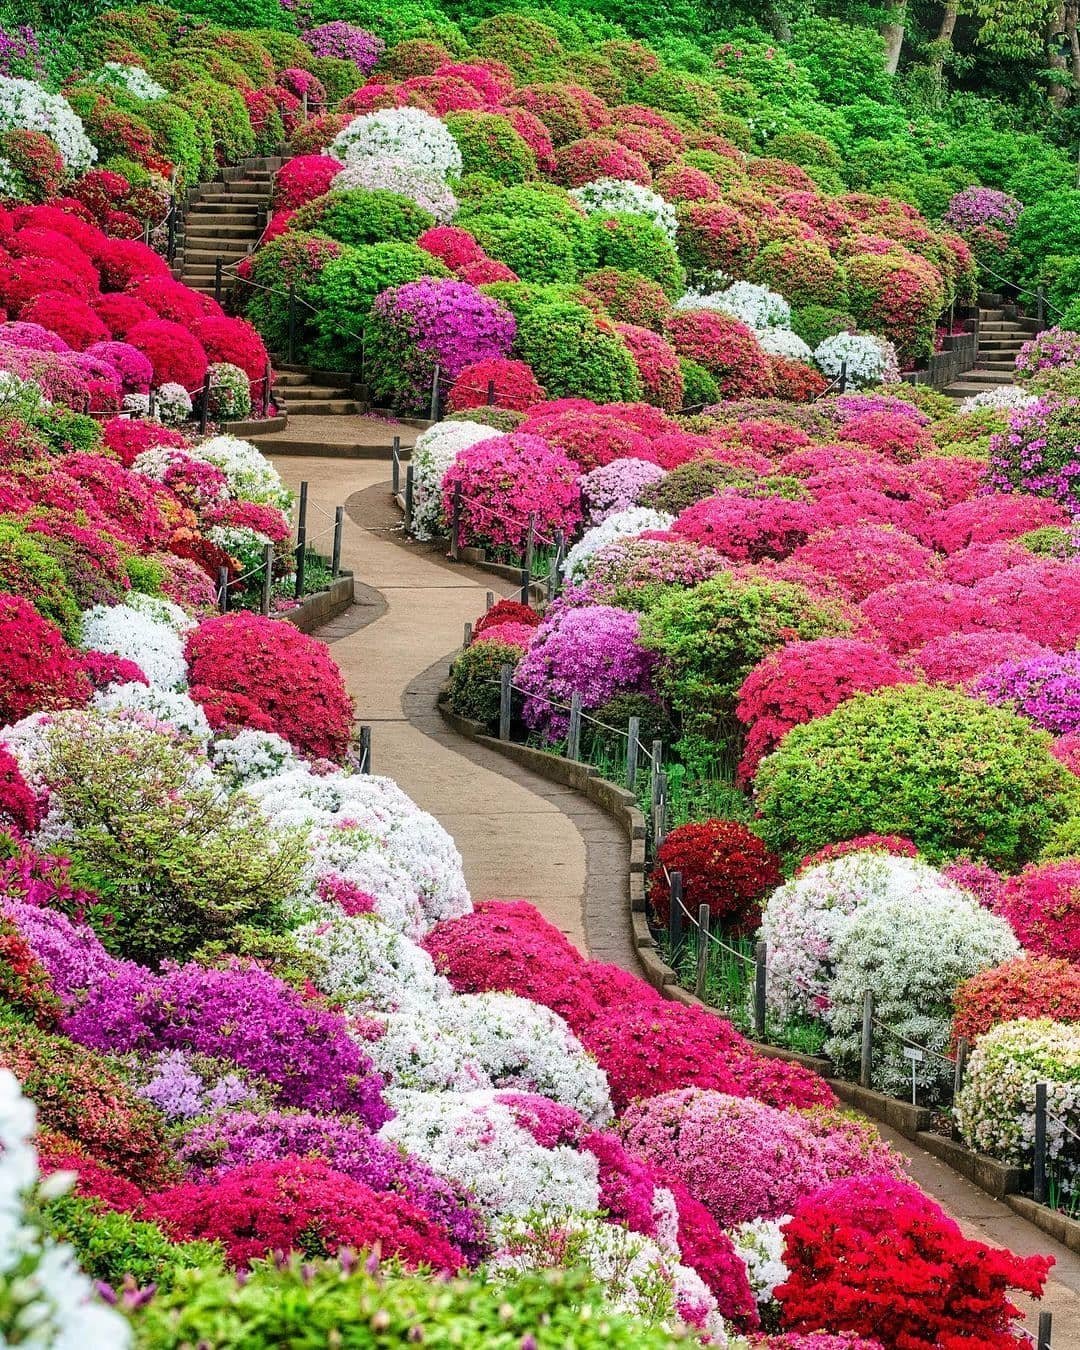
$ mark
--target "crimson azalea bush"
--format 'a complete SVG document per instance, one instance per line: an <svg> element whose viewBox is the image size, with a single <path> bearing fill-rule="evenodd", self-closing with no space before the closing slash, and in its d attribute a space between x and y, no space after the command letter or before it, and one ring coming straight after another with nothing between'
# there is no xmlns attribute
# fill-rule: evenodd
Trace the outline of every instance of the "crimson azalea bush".
<svg viewBox="0 0 1080 1350"><path fill-rule="evenodd" d="M544 399L544 390L537 382L530 368L523 362L497 357L472 362L459 371L447 395L447 408L450 413L489 405L489 398L492 406L524 412Z"/></svg>
<svg viewBox="0 0 1080 1350"><path fill-rule="evenodd" d="M725 398L759 397L768 392L770 375L768 361L752 329L738 320L714 311L702 310L676 311L667 322L666 334L679 356L694 361L712 376Z"/></svg>
<svg viewBox="0 0 1080 1350"><path fill-rule="evenodd" d="M880 1339L884 1345L916 1350L965 1350L1018 1350L1024 1342L1012 1326L1018 1312L1007 1296L1013 1287L1038 1298L1042 1291L1052 1259L1040 1256L1022 1258L964 1237L957 1223L911 1182L877 1177L843 1179L800 1201L784 1229L787 1278L777 1289L783 1327L808 1333L823 1326Z"/></svg>
<svg viewBox="0 0 1080 1350"><path fill-rule="evenodd" d="M1024 955L971 977L959 986L954 995L955 1015L953 1025L953 1041L965 1036L970 1044L994 1026L1024 1018L1049 1018L1057 1022L1080 1022L1080 968L1072 960L1042 955Z"/></svg>
<svg viewBox="0 0 1080 1350"><path fill-rule="evenodd" d="M937 570L937 556L907 533L884 526L867 524L833 530L815 537L794 552L794 561L804 563L837 580L854 600L859 601L891 584L928 578Z"/></svg>
<svg viewBox="0 0 1080 1350"><path fill-rule="evenodd" d="M869 692L911 680L893 656L879 646L857 638L823 638L807 642L791 642L770 653L752 670L737 692L736 714L747 730L738 774L745 782L754 779L762 759L777 747L790 729L827 714L857 692Z"/></svg>
<svg viewBox="0 0 1080 1350"><path fill-rule="evenodd" d="M540 542L551 541L559 530L568 538L581 519L581 506L575 468L563 452L536 435L515 432L478 443L460 452L442 479L443 514L452 520L455 491L461 490L461 544L479 543L520 555L524 548L531 516Z"/></svg>
<svg viewBox="0 0 1080 1350"><path fill-rule="evenodd" d="M1023 946L1031 952L1076 961L1080 955L1080 861L1072 858L1060 861L1032 864L1006 882L996 908L1009 923Z"/></svg>
<svg viewBox="0 0 1080 1350"><path fill-rule="evenodd" d="M221 1242L231 1263L241 1266L276 1251L299 1250L309 1258L335 1256L342 1246L365 1252L377 1245L385 1256L398 1258L405 1266L452 1272L465 1265L465 1257L431 1218L407 1200L393 1193L379 1193L317 1159L285 1159L241 1165L207 1183L187 1182L149 1197L144 1212L182 1240L201 1239Z"/></svg>
<svg viewBox="0 0 1080 1350"><path fill-rule="evenodd" d="M12 827L24 833L31 833L37 828L39 817L38 804L35 796L23 778L17 760L5 749L0 749L0 825L6 828Z"/></svg>
<svg viewBox="0 0 1080 1350"><path fill-rule="evenodd" d="M14 722L35 711L83 705L89 697L91 691L77 654L68 644L57 627L39 614L29 601L17 595L0 593L0 723Z"/></svg>
<svg viewBox="0 0 1080 1350"><path fill-rule="evenodd" d="M186 651L192 695L205 705L213 695L234 695L251 700L273 729L291 742L304 755L342 760L350 742L353 708L340 671L323 643L288 624L252 614L233 613L205 619L187 636Z"/></svg>
<svg viewBox="0 0 1080 1350"><path fill-rule="evenodd" d="M750 830L738 821L717 819L680 825L668 833L657 852L657 860L649 879L649 899L661 923L667 923L670 906L670 888L665 876L677 872L682 875L686 908L696 916L699 904L708 904L712 920L725 930L739 935L755 931L760 920L760 905L766 894L782 881L778 857Z"/></svg>
<svg viewBox="0 0 1080 1350"><path fill-rule="evenodd" d="M997 667L1003 662L1019 663L1050 655L1047 649L1020 634L994 631L977 631L968 633L953 633L931 639L923 646L907 655L904 660L911 668L919 671L928 682L958 685L965 685Z"/></svg>
<svg viewBox="0 0 1080 1350"><path fill-rule="evenodd" d="M728 488L689 507L679 515L671 528L672 535L715 549L737 562L759 562L765 559L785 559L803 545L816 525L811 503L779 496L748 495L735 487Z"/></svg>

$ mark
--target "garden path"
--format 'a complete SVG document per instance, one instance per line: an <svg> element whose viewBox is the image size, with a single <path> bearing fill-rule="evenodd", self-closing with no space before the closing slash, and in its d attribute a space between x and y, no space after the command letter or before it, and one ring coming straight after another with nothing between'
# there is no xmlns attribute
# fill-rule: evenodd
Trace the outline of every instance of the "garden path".
<svg viewBox="0 0 1080 1350"><path fill-rule="evenodd" d="M302 459L284 455L274 463L291 489L309 481L310 535L319 533L339 503L347 506L341 562L356 574L358 605L318 634L332 645L364 722L373 726L373 767L386 772L453 834L464 859L466 879L474 896L528 898L584 952L637 972L625 920L625 839L611 819L572 790L552 784L447 729L434 701L465 626L483 610L486 590L510 594L511 586L478 570L449 564L434 549L402 540L398 512L390 505L387 463L305 455ZM1057 1261L1042 1306L1054 1312L1052 1350L1080 1350L1080 1258L884 1125L881 1134L908 1157L912 1177L956 1218L969 1237L1026 1254L1041 1251ZM360 418L335 418L337 437L360 442L386 432ZM288 438L302 434L317 443L319 418L291 422ZM1037 1321L1037 1305L1026 1304L1030 1330ZM261 447L273 458L272 443Z"/></svg>

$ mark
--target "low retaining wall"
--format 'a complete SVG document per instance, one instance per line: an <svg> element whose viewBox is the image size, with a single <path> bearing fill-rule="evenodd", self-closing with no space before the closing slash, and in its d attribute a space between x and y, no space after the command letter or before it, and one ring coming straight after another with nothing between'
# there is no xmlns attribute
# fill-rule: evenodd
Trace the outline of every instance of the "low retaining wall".
<svg viewBox="0 0 1080 1350"><path fill-rule="evenodd" d="M679 984L676 972L665 962L647 924L645 898L645 819L632 793L605 779L591 766L489 735L483 725L451 711L444 690L437 703L444 721L457 733L503 755L540 776L576 790L601 807L622 827L628 841L627 890L633 941L644 979L666 998L721 1015ZM1023 1172L979 1153L930 1129L934 1113L835 1077L831 1061L750 1040L750 1044L763 1056L799 1064L825 1078L840 1101L889 1126L922 1149L941 1160L993 1198L1007 1203L1016 1213L1076 1253L1080 1253L1080 1222L1039 1204L1019 1193L1024 1180Z"/></svg>
<svg viewBox="0 0 1080 1350"><path fill-rule="evenodd" d="M308 596L294 609L283 611L277 616L297 627L301 632L310 633L329 623L351 607L354 602L354 578L351 572L343 571L328 588Z"/></svg>

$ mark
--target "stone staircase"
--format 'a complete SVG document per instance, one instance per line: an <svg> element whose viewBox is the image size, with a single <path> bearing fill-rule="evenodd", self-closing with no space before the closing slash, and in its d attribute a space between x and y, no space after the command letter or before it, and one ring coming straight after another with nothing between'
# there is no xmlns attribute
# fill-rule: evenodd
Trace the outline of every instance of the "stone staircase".
<svg viewBox="0 0 1080 1350"><path fill-rule="evenodd" d="M347 373L313 370L287 365L276 365L277 375L274 388L274 402L291 417L357 415L364 411L364 405L356 396L351 375Z"/></svg>
<svg viewBox="0 0 1080 1350"><path fill-rule="evenodd" d="M979 308L978 353L976 365L942 391L957 401L982 393L997 386L1015 383L1015 360L1022 346L1040 327L1035 320L1019 316L1014 306L1002 306L995 308Z"/></svg>
<svg viewBox="0 0 1080 1350"><path fill-rule="evenodd" d="M232 284L234 265L254 248L264 226L269 207L274 175L283 161L278 157L263 157L245 160L240 165L223 169L220 179L197 186L188 196L183 212L172 273L192 289L211 295L215 291L216 261L220 256L223 265L222 292Z"/></svg>

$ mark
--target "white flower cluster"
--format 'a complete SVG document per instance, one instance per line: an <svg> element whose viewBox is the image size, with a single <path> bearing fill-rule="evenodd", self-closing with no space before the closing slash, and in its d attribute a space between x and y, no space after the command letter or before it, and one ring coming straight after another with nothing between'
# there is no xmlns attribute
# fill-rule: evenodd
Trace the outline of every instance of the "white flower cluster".
<svg viewBox="0 0 1080 1350"><path fill-rule="evenodd" d="M39 1186L37 1156L32 1142L35 1126L35 1110L11 1072L0 1068L0 1344L54 1350L125 1350L131 1343L131 1331L124 1317L97 1299L91 1282L79 1269L72 1249L49 1238L36 1222L31 1208L36 1194L42 1199L64 1193L73 1180L72 1173L58 1173Z"/></svg>
<svg viewBox="0 0 1080 1350"><path fill-rule="evenodd" d="M956 1107L957 1121L964 1141L975 1150L1014 1165L1030 1164L1034 1145L1034 1108L1036 1083L1046 1083L1048 1108L1047 1135L1048 1154L1052 1159L1062 1152L1067 1142L1066 1125L1074 1131L1080 1130L1080 1027L1044 1019L1021 1019L1000 1024L980 1036L971 1055Z"/></svg>
<svg viewBox="0 0 1080 1350"><path fill-rule="evenodd" d="M155 101L166 97L168 91L151 77L146 70L138 66L109 61L104 63L101 69L90 76L90 82L124 90L135 97L145 101Z"/></svg>
<svg viewBox="0 0 1080 1350"><path fill-rule="evenodd" d="M429 1009L435 1003L453 997L448 982L436 973L432 959L421 947L395 931L375 913L353 916L338 911L292 931L300 950L313 954L320 969L319 990L344 1003L352 1013L395 1012L403 1008Z"/></svg>
<svg viewBox="0 0 1080 1350"><path fill-rule="evenodd" d="M246 579L246 584L260 584L265 571L265 548L273 543L270 536L253 528L244 526L223 526L215 525L204 530L205 537L222 549L239 566L240 576Z"/></svg>
<svg viewBox="0 0 1080 1350"><path fill-rule="evenodd" d="M94 696L90 706L96 711L106 715L114 714L133 717L150 725L164 725L203 745L210 741L212 732L204 710L186 694L139 683L112 684Z"/></svg>
<svg viewBox="0 0 1080 1350"><path fill-rule="evenodd" d="M723 313L755 329L790 328L792 308L782 296L763 285L740 280L721 290L706 292L695 290L687 291L676 303L676 308L684 310L709 309Z"/></svg>
<svg viewBox="0 0 1080 1350"><path fill-rule="evenodd" d="M29 80L0 76L0 131L29 130L43 133L53 141L59 152L69 175L77 176L86 172L97 158L97 151L86 134L81 120L61 95L48 93L41 85Z"/></svg>
<svg viewBox="0 0 1080 1350"><path fill-rule="evenodd" d="M589 561L598 552L615 541L636 536L648 531L659 531L668 529L675 519L672 515L645 507L635 506L609 516L600 524L588 530L569 551L563 563L564 577L569 581L579 580L587 573Z"/></svg>
<svg viewBox="0 0 1080 1350"><path fill-rule="evenodd" d="M97 605L83 613L81 620L81 639L84 647L133 661L140 667L153 687L168 690L181 690L186 687L187 677L183 634L193 623L179 608L167 601L155 600L131 591L123 604L112 606Z"/></svg>
<svg viewBox="0 0 1080 1350"><path fill-rule="evenodd" d="M891 1032L875 1037L872 1085L896 1096L912 1089L912 1063L903 1053L903 1041L929 1051L915 1067L916 1082L927 1088L951 1078L952 1065L940 1059L947 1053L952 1023L954 990L965 980L1020 953L1019 944L1007 921L983 908L975 898L941 877L936 887L877 895L856 909L837 934L834 949L834 972L829 989L830 1004L826 1017L830 1032L825 1048L838 1064L858 1064L860 1051L864 995L869 988L875 995L875 1017Z"/></svg>
<svg viewBox="0 0 1080 1350"><path fill-rule="evenodd" d="M179 447L159 446L142 451L134 460L132 466L133 471L158 483L164 483L171 467L182 468L196 462L196 456ZM211 485L199 483L197 487L197 502L200 509L221 505L228 501L228 488L222 483Z"/></svg>
<svg viewBox="0 0 1080 1350"><path fill-rule="evenodd" d="M751 1288L758 1303L765 1306L773 1301L775 1289L787 1279L789 1271L783 1261L785 1242L781 1229L790 1216L784 1216L776 1220L760 1219L748 1220L728 1233L740 1258L744 1263Z"/></svg>
<svg viewBox="0 0 1080 1350"><path fill-rule="evenodd" d="M812 366L815 360L813 351L804 340L788 328L775 326L757 329L756 333L759 343L767 355L803 362Z"/></svg>
<svg viewBox="0 0 1080 1350"><path fill-rule="evenodd" d="M536 1093L573 1108L594 1125L606 1125L613 1116L606 1077L557 1013L511 994L489 993L459 994L384 1018L386 1033L369 1047L376 1064L395 1084L412 1089L443 1092L490 1088Z"/></svg>
<svg viewBox="0 0 1080 1350"><path fill-rule="evenodd" d="M257 448L249 442L230 435L220 435L196 444L189 452L194 457L215 465L224 472L232 495L236 498L274 507L287 513L291 509L292 495L285 487L276 470Z"/></svg>
<svg viewBox="0 0 1080 1350"><path fill-rule="evenodd" d="M521 1218L541 1210L590 1214L599 1210L598 1162L592 1154L567 1146L543 1148L516 1122L509 1108L496 1100L490 1091L435 1094L393 1089L385 1095L397 1114L381 1128L379 1135L427 1162L438 1174L470 1191L474 1202L492 1225L501 1220Z"/></svg>
<svg viewBox="0 0 1080 1350"><path fill-rule="evenodd" d="M418 539L425 540L449 528L443 518L441 495L443 478L460 452L474 445L502 434L497 429L472 421L441 421L420 434L414 446L411 458L414 476L413 515L413 532Z"/></svg>
<svg viewBox="0 0 1080 1350"><path fill-rule="evenodd" d="M900 379L899 362L895 346L887 340L867 334L855 334L846 331L826 338L814 351L814 359L825 376L831 380L837 378L846 363L847 386L858 388L876 384L898 383Z"/></svg>
<svg viewBox="0 0 1080 1350"><path fill-rule="evenodd" d="M570 190L569 194L589 214L614 212L640 215L647 218L671 240L675 240L678 226L675 208L660 195L648 188L629 180L602 178Z"/></svg>
<svg viewBox="0 0 1080 1350"><path fill-rule="evenodd" d="M298 764L298 760L289 742L277 734L250 729L243 729L215 740L211 748L211 757L216 769L226 774L235 786L241 787L260 780L273 777Z"/></svg>
<svg viewBox="0 0 1080 1350"><path fill-rule="evenodd" d="M458 201L453 191L444 179L424 169L410 159L368 156L347 164L334 181L335 191L358 188L371 190L382 189L408 197L442 223L451 221L458 211Z"/></svg>
<svg viewBox="0 0 1080 1350"><path fill-rule="evenodd" d="M985 410L1004 411L1025 407L1037 401L1037 397L1018 385L998 385L962 400L958 410L961 414Z"/></svg>
<svg viewBox="0 0 1080 1350"><path fill-rule="evenodd" d="M389 159L407 162L438 180L460 175L463 168L461 151L449 130L436 116L417 108L403 107L382 110L357 116L336 135L325 152L348 166L365 159Z"/></svg>

